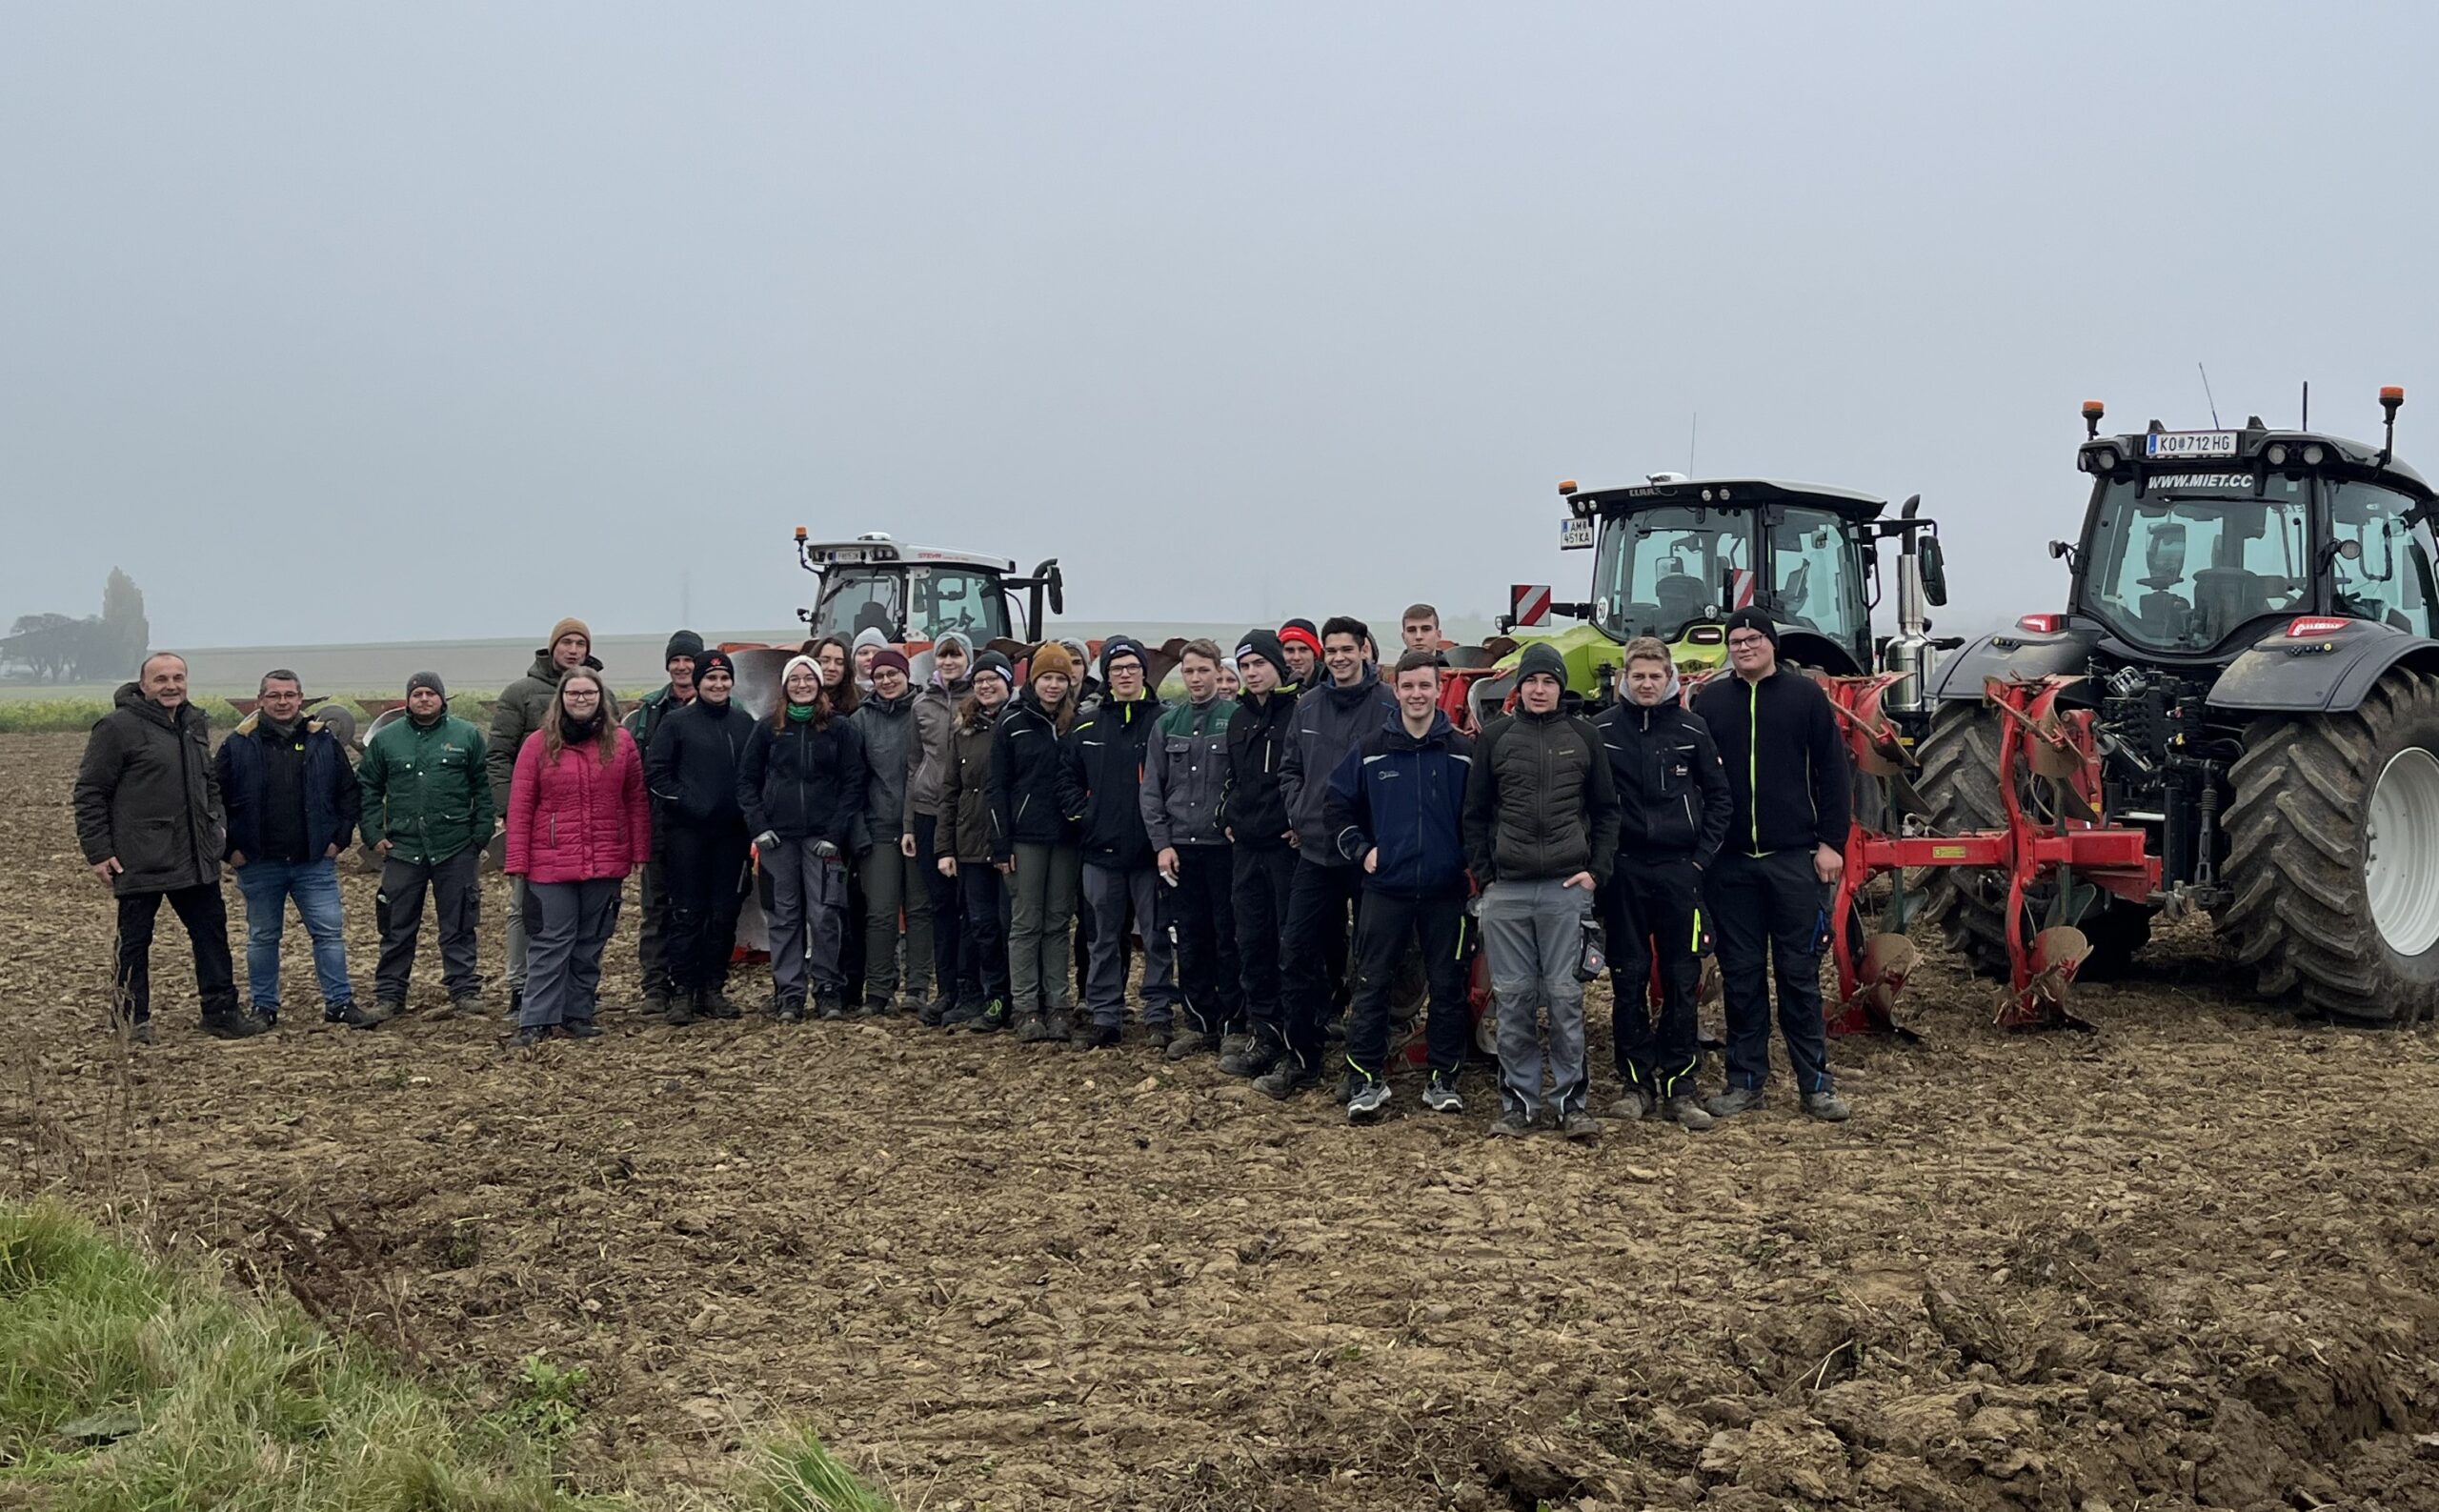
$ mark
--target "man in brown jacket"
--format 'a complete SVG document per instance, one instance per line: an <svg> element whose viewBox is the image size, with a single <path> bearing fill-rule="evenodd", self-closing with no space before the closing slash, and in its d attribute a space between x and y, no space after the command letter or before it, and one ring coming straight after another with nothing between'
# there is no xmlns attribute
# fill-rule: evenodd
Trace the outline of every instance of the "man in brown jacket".
<svg viewBox="0 0 2439 1512"><path fill-rule="evenodd" d="M206 1032L220 1038L243 1038L265 1032L267 1023L241 1011L236 994L220 877L227 819L212 768L207 717L187 700L187 664L174 654L155 653L143 662L137 679L117 690L112 712L94 725L76 778L73 802L80 847L98 879L113 888L118 913L114 1018L125 1022L136 1042L151 1043L149 954L159 906L166 898L191 937Z"/></svg>

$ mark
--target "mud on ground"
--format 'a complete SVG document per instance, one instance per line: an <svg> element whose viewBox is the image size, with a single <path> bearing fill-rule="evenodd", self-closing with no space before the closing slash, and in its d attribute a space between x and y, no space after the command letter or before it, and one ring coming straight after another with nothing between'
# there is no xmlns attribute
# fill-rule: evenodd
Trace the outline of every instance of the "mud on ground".
<svg viewBox="0 0 2439 1512"><path fill-rule="evenodd" d="M1384 1127L1354 1131L1318 1096L1280 1107L1199 1062L1176 1070L1141 1043L1090 1057L879 1023L663 1027L612 1008L602 1040L505 1052L497 1021L407 1022L362 1034L316 1027L301 930L285 956L292 1024L272 1038L225 1045L200 1037L174 925L163 920L159 1045L127 1058L102 1028L112 914L76 855L67 808L75 736L0 737L0 907L10 946L0 978L12 1066L0 1092L6 1181L130 1212L168 1242L215 1246L339 1322L497 1381L535 1352L589 1371L591 1407L569 1453L578 1484L669 1499L716 1479L756 1432L802 1421L860 1459L910 1507L1383 1508L1579 1507L2439 1507L2438 1048L2429 1034L2337 1031L2254 1007L2198 930L2153 946L2131 983L2083 991L2097 1035L2005 1038L1987 1026L1990 994L1933 950L1906 1006L1922 1047L1843 1041L1832 1052L1858 1116L1841 1128L1800 1121L1781 1080L1771 1109L1703 1137L1654 1124L1611 1128L1597 1149L1485 1139L1489 1072L1463 1119L1426 1117L1405 1083ZM372 880L348 874L352 965L370 981ZM615 946L609 1000L634 1001L632 917ZM495 877L484 958L499 958ZM437 1000L428 955L417 1003Z"/></svg>

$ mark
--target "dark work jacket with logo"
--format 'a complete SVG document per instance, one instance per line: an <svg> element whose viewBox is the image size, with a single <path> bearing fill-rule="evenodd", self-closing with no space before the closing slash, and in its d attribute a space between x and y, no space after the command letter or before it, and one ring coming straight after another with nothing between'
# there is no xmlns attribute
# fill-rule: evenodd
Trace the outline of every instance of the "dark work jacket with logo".
<svg viewBox="0 0 2439 1512"><path fill-rule="evenodd" d="M1474 756L1474 743L1454 730L1444 715L1435 713L1432 727L1420 738L1409 734L1399 717L1361 738L1340 762L1330 781L1326 809L1338 854L1360 864L1366 852L1378 849L1376 868L1363 878L1366 889L1400 897L1463 897L1469 890L1462 829L1463 805Z"/></svg>
<svg viewBox="0 0 2439 1512"><path fill-rule="evenodd" d="M1618 849L1623 856L1650 861L1687 860L1706 869L1725 840L1733 812L1728 784L1706 723L1673 701L1647 708L1626 702L1610 708L1594 722L1603 740L1622 812Z"/></svg>

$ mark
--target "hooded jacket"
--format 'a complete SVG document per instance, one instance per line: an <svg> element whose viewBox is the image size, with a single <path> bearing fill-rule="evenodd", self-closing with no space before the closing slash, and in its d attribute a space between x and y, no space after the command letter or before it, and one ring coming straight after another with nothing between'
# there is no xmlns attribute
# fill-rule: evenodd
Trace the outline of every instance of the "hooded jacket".
<svg viewBox="0 0 2439 1512"><path fill-rule="evenodd" d="M910 832L908 793L923 754L916 716L918 696L911 690L893 701L869 694L850 718L863 738L869 774L865 794L864 819L866 842L896 850L902 836Z"/></svg>
<svg viewBox="0 0 2439 1512"><path fill-rule="evenodd" d="M1290 823L1280 776L1293 733L1297 700L1296 686L1284 683L1263 697L1240 695L1226 723L1227 771L1221 800L1221 820L1234 844L1255 850L1285 849Z"/></svg>
<svg viewBox="0 0 2439 1512"><path fill-rule="evenodd" d="M1295 699L1293 726L1280 767L1280 788L1288 820L1298 836L1300 858L1322 865L1342 866L1352 863L1337 852L1325 814L1329 784L1334 770L1359 740L1399 715L1394 695L1366 671L1366 675L1349 688L1325 680Z"/></svg>
<svg viewBox="0 0 2439 1512"><path fill-rule="evenodd" d="M217 752L215 774L225 805L227 853L245 856L249 861L272 857L275 837L286 827L271 805L292 802L302 807L301 855L277 858L304 862L320 860L333 846L344 851L352 842L361 813L359 782L337 737L320 720L301 716L280 751L277 732L258 710L242 720ZM286 818L292 825L299 811L292 809ZM281 762L289 765L285 776L275 769Z"/></svg>
<svg viewBox="0 0 2439 1512"><path fill-rule="evenodd" d="M623 728L614 731L615 756L606 765L594 743L563 748L554 759L547 757L542 735L529 736L516 756L505 838L504 872L538 884L621 878L650 857L651 820L641 760L632 737Z"/></svg>
<svg viewBox="0 0 2439 1512"><path fill-rule="evenodd" d="M487 759L495 814L509 813L512 778L526 738L540 729L549 715L557 685L565 670L556 665L547 645L537 652L529 673L505 687L494 707L489 731ZM581 665L597 673L603 665L589 654Z"/></svg>
<svg viewBox="0 0 2439 1512"><path fill-rule="evenodd" d="M1145 833L1155 853L1173 846L1226 845L1220 806L1228 773L1228 733L1232 718L1232 701L1216 695L1201 705L1182 701L1166 709L1156 723L1142 778L1139 808Z"/></svg>
<svg viewBox="0 0 2439 1512"><path fill-rule="evenodd" d="M1443 714L1435 713L1431 728L1419 738L1407 733L1401 716L1363 737L1343 758L1330 780L1327 814L1336 836L1333 851L1359 865L1366 852L1378 847L1377 868L1363 878L1365 888L1403 898L1463 897L1469 890L1462 829L1463 806L1473 761L1473 742L1456 731Z"/></svg>
<svg viewBox="0 0 2439 1512"><path fill-rule="evenodd" d="M174 713L144 698L139 684L130 681L115 691L113 711L93 725L73 788L73 806L80 846L89 865L115 857L122 870L111 880L116 896L166 892L217 882L225 846L225 813L210 750L208 717L193 705L182 703Z"/></svg>
<svg viewBox="0 0 2439 1512"><path fill-rule="evenodd" d="M916 696L913 714L918 749L917 764L906 786L903 824L912 833L916 816L947 817L949 812L941 797L950 743L957 722L957 707L971 692L971 677L953 684L945 684L936 675Z"/></svg>
<svg viewBox="0 0 2439 1512"><path fill-rule="evenodd" d="M745 824L738 793L744 755L753 738L756 716L734 702L714 705L700 696L661 717L645 756L645 770L657 822L700 831L736 830Z"/></svg>
<svg viewBox="0 0 2439 1512"><path fill-rule="evenodd" d="M1696 693L1692 710L1705 724L1718 747L1733 804L1726 843L1750 856L1825 845L1844 850L1850 823L1852 776L1849 760L1826 695L1808 676L1782 668L1756 684L1731 675L1709 681Z"/></svg>
<svg viewBox="0 0 2439 1512"><path fill-rule="evenodd" d="M1602 739L1621 807L1619 844L1622 856L1643 860L1687 860L1706 870L1727 835L1732 807L1728 784L1706 723L1671 700L1647 708L1627 701L1609 708L1594 722Z"/></svg>
<svg viewBox="0 0 2439 1512"><path fill-rule="evenodd" d="M1128 871L1151 867L1155 857L1140 807L1143 776L1157 725L1165 706L1149 693L1130 702L1107 697L1078 720L1066 737L1060 787L1061 808L1077 824L1085 859L1096 865Z"/></svg>
<svg viewBox="0 0 2439 1512"><path fill-rule="evenodd" d="M415 865L435 865L488 840L494 822L484 736L473 723L444 713L429 726L418 726L412 716L393 720L372 736L357 771L362 813L361 831L365 845L375 847L388 839L393 857Z"/></svg>
<svg viewBox="0 0 2439 1512"><path fill-rule="evenodd" d="M755 719L737 779L737 796L750 837L774 834L785 841L828 840L851 855L870 844L862 827L869 773L862 735L849 716L826 720L787 721L783 729L776 729L770 719Z"/></svg>
<svg viewBox="0 0 2439 1512"><path fill-rule="evenodd" d="M1621 813L1604 746L1593 724L1560 708L1539 715L1520 707L1515 714L1491 724L1477 742L1465 806L1465 842L1475 880L1486 889L1497 880L1548 880L1586 872L1604 882L1615 864Z"/></svg>
<svg viewBox="0 0 2439 1512"><path fill-rule="evenodd" d="M996 860L1010 859L1015 844L1077 844L1075 829L1062 803L1061 788L1065 762L1062 738L1053 718L1043 710L1035 689L1029 685L1006 704L997 723L993 766Z"/></svg>
<svg viewBox="0 0 2439 1512"><path fill-rule="evenodd" d="M995 710L978 709L972 718L960 717L953 727L943 768L939 820L952 827L952 836L944 841L936 837L936 847L964 864L987 865L1008 853L1000 841L993 797L993 763L999 718L1009 705L1004 702Z"/></svg>

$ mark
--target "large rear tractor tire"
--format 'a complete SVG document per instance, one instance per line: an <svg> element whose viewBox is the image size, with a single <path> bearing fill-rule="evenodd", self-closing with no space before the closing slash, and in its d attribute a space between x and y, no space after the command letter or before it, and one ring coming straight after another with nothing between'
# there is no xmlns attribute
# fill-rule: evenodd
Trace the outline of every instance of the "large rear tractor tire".
<svg viewBox="0 0 2439 1512"><path fill-rule="evenodd" d="M2230 772L2235 796L2225 818L2229 849L2221 875L2234 896L2215 916L2216 930L2244 965L2255 969L2264 997L2291 998L2343 1021L2401 1025L2417 1022L2439 1005L2439 679L2400 666L2384 675L2358 709L2345 714L2263 717L2247 731L2245 753Z"/></svg>
<svg viewBox="0 0 2439 1512"><path fill-rule="evenodd" d="M1998 775L2002 714L1979 702L1954 701L1940 705L1920 752L1921 769L1917 788L1931 810L1931 823L1940 834L2004 829L2006 823ZM1980 976L2004 982L2010 975L2006 944L2007 877L1998 869L1946 867L1931 869L1924 917L1940 926L1945 944ZM2103 894L2076 923L2088 937L2093 951L2077 975L2095 981L2127 974L2133 956L2148 942L2153 911ZM2045 926L2051 890L2044 886L2027 893L2026 939ZM2036 813L2046 797L2028 792L2024 799Z"/></svg>

